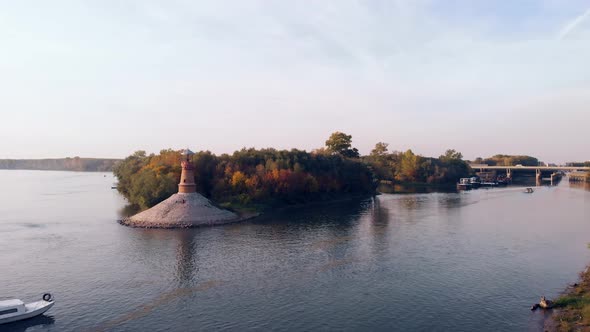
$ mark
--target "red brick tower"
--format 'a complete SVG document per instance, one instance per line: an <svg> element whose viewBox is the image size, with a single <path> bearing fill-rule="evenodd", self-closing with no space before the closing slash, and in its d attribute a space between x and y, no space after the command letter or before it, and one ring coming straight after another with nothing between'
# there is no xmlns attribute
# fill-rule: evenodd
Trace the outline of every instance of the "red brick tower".
<svg viewBox="0 0 590 332"><path fill-rule="evenodd" d="M182 150L182 159L181 163L182 169L178 193L196 193L196 185L194 181L195 176L194 175L194 169L191 160L191 156L195 154L189 149Z"/></svg>

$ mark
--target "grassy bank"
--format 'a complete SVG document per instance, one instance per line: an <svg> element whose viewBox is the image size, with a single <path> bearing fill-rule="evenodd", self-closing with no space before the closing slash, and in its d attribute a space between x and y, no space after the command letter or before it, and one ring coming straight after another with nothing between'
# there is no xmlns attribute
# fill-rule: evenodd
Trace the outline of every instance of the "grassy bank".
<svg viewBox="0 0 590 332"><path fill-rule="evenodd" d="M552 321L545 330L562 331L590 331L590 268L587 268L584 272L580 273L580 281L569 287L565 293L555 301L554 306L555 309L551 317Z"/></svg>

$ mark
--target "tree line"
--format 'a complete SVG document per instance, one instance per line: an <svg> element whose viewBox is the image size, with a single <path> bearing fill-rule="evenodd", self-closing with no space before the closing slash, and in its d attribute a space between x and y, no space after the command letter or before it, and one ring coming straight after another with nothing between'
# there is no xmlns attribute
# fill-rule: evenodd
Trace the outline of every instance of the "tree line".
<svg viewBox="0 0 590 332"><path fill-rule="evenodd" d="M566 166L579 167L590 167L590 161L585 161L587 162L570 162L566 163Z"/></svg>
<svg viewBox="0 0 590 332"><path fill-rule="evenodd" d="M490 166L514 166L518 165L527 166L539 166L539 160L534 157L523 155L509 155L497 154L495 156L483 159L484 158L479 157L474 160L474 164L486 164Z"/></svg>
<svg viewBox="0 0 590 332"><path fill-rule="evenodd" d="M416 155L411 149L404 152L388 152L388 143L378 142L368 156L362 156L352 145L352 136L341 132L335 132L325 142L324 147L309 152L297 149L287 150L244 148L231 154L216 155L208 151L198 151L191 160L195 170L195 180L198 192L224 206L239 206L256 205L271 206L302 203L330 199L343 195L357 195L374 194L381 179L397 183L455 184L459 178L474 174L460 152L450 149L437 158ZM143 151L139 151L128 157L114 167L114 173L119 180L118 189L131 203L145 209L158 203L176 192L181 171L180 162L180 152L169 149L148 155ZM499 155L489 158L496 163L519 162L524 165L534 161L518 156L507 156Z"/></svg>
<svg viewBox="0 0 590 332"><path fill-rule="evenodd" d="M201 151L192 156L192 163L195 169L195 180L198 192L218 203L227 206L263 205L272 206L303 203L334 198L344 195L363 195L374 194L377 186L377 181L371 168L357 158L350 158L337 153L322 151L308 152L296 149L286 150L245 148L230 154L215 155L209 151ZM163 150L158 154L146 155L144 151L139 151L128 157L114 168L114 174L119 180L117 188L131 203L143 208L151 207L176 192L181 170L179 163L181 152L172 150Z"/></svg>

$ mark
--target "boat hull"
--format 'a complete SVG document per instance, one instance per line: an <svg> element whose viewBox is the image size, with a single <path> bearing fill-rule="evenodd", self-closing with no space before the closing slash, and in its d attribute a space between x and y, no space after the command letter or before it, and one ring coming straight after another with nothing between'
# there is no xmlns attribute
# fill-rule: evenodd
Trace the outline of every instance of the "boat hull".
<svg viewBox="0 0 590 332"><path fill-rule="evenodd" d="M35 317L44 313L51 308L54 304L54 302L43 301L40 301L25 305L27 309L24 313L4 318L0 318L0 324L10 323Z"/></svg>
<svg viewBox="0 0 590 332"><path fill-rule="evenodd" d="M459 183L458 185L457 183L457 189L460 190L471 190L472 188L471 184L463 184Z"/></svg>

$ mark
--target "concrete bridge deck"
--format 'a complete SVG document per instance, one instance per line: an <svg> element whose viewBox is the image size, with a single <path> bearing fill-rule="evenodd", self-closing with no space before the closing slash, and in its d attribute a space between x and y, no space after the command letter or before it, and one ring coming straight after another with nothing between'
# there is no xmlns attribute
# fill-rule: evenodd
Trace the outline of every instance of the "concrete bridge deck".
<svg viewBox="0 0 590 332"><path fill-rule="evenodd" d="M479 170L479 174L500 171L506 171L506 178L511 181L514 173L523 173L520 171L534 171L535 173L537 184L538 184L542 181L549 181L553 184L557 180L561 179L561 171L565 171L572 172L569 174L580 174L578 173L590 174L590 167L560 166L491 166L483 164L473 164L475 165L470 165L472 169ZM543 172L544 174L551 173L550 177L542 177ZM577 178L576 176L570 178L570 180Z"/></svg>
<svg viewBox="0 0 590 332"><path fill-rule="evenodd" d="M499 166L477 165L471 165L472 169L491 170L528 170L551 171L590 171L590 167L585 167L563 166Z"/></svg>

